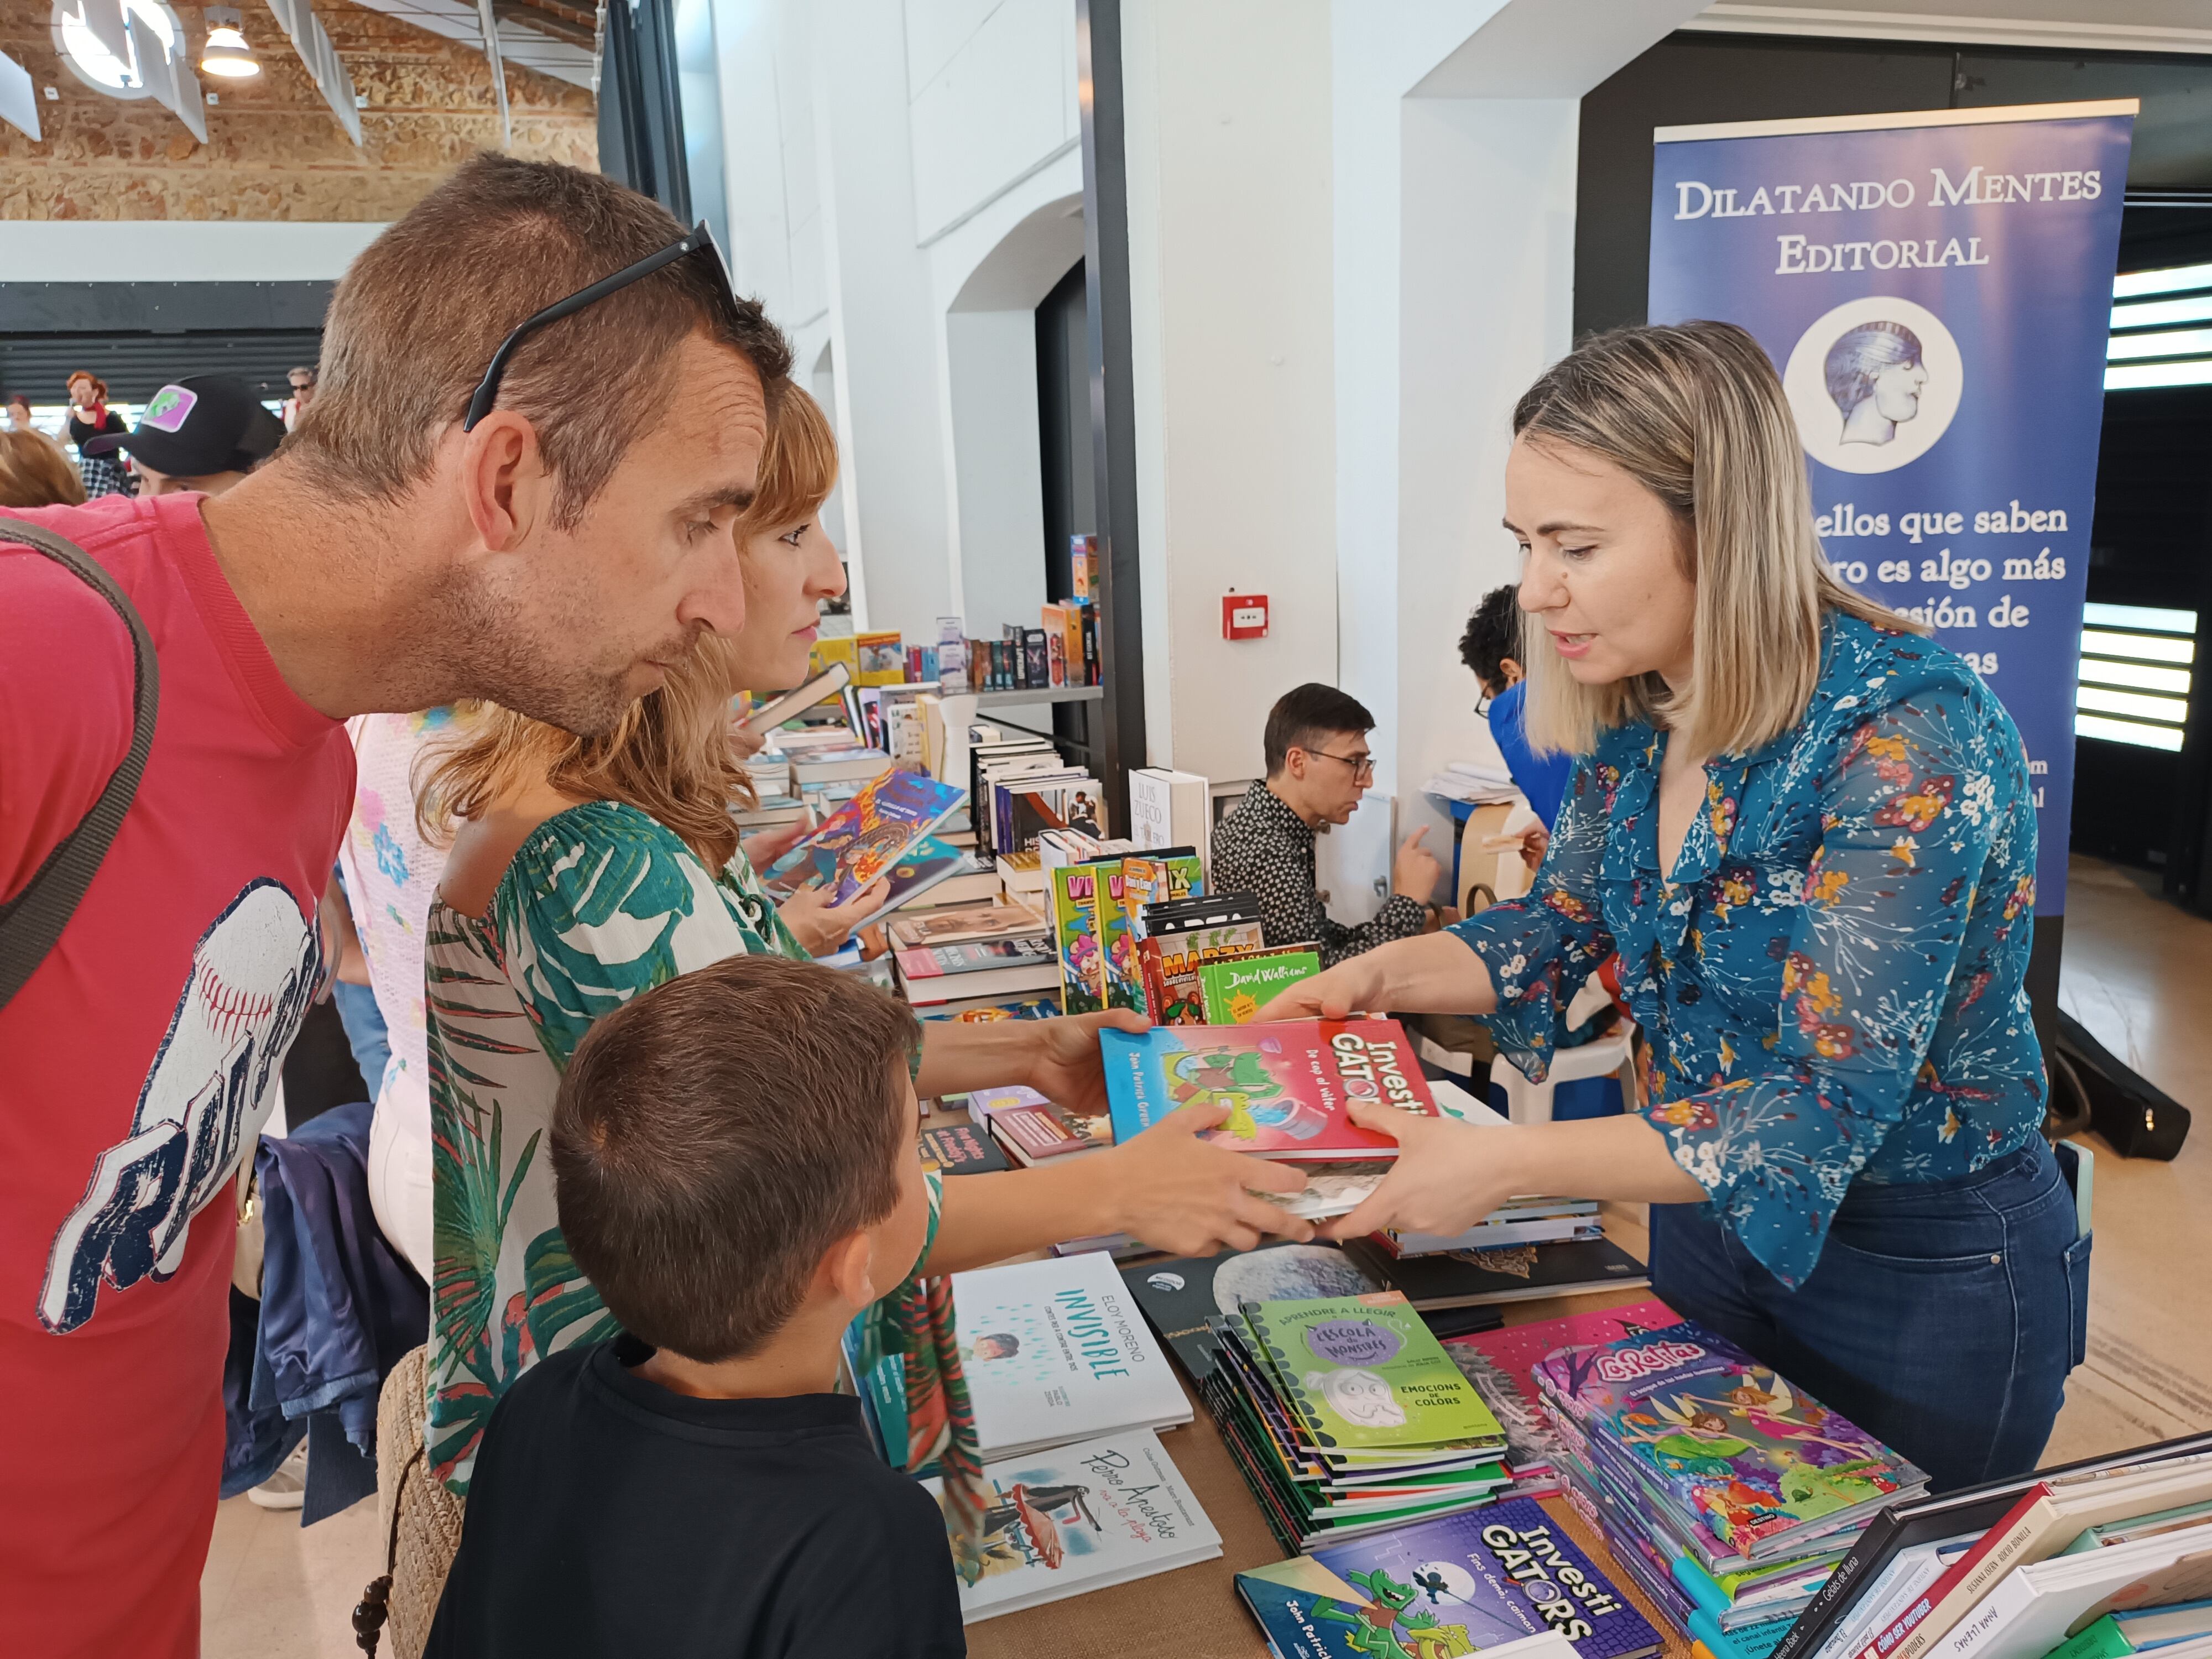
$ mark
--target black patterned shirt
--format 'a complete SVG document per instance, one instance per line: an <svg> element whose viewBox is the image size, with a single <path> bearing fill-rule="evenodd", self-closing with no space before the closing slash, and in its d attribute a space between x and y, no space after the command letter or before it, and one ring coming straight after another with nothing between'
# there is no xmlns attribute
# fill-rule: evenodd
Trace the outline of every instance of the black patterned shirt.
<svg viewBox="0 0 2212 1659"><path fill-rule="evenodd" d="M1212 842L1211 890L1220 894L1240 893L1253 896L1261 909L1265 941L1270 947L1311 943L1316 945L1324 968L1391 940L1419 933L1426 924L1426 907L1410 897L1393 894L1370 921L1350 927L1329 919L1316 884L1315 833L1263 781L1252 786L1242 800L1215 829Z"/></svg>

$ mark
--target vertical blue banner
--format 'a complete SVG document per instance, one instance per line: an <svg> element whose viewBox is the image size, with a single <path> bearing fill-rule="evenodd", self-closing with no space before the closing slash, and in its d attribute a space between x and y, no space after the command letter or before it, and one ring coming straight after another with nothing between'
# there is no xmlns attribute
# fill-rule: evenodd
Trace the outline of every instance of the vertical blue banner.
<svg viewBox="0 0 2212 1659"><path fill-rule="evenodd" d="M1649 318L1656 324L1708 319L1736 322L1756 337L1781 373L1808 459L1818 529L1832 569L1846 585L1926 622L1999 693L2022 734L2038 789L2038 915L2063 915L2073 775L2075 695L2123 191L2136 104L2128 100L1659 130L1656 147Z"/></svg>

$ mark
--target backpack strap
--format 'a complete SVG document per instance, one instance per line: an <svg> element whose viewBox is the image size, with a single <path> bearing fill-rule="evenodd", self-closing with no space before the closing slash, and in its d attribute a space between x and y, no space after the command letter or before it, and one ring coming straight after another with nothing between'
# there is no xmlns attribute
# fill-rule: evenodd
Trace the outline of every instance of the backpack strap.
<svg viewBox="0 0 2212 1659"><path fill-rule="evenodd" d="M28 545L70 570L106 599L131 631L135 667L133 733L128 751L81 823L51 850L22 891L0 906L0 1008L27 981L58 939L108 850L135 796L149 755L158 712L160 673L157 656L143 617L110 573L74 544L40 526L0 514L0 538Z"/></svg>

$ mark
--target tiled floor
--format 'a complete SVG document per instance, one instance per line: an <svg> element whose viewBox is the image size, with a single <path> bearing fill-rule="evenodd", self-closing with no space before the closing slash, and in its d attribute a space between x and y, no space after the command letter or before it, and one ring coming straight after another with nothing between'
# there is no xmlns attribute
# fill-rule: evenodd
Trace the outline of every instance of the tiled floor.
<svg viewBox="0 0 2212 1659"><path fill-rule="evenodd" d="M2106 1152L2098 1158L2089 1362L2075 1374L2047 1457L2057 1462L2212 1426L2212 1291L2201 1265L2212 1258L2212 926L2163 902L2128 872L2078 858L2073 864L2062 1002L2111 1049L2201 1115L2196 1133L2172 1164L2122 1160ZM349 1620L364 1584L383 1569L373 1499L310 1530L298 1528L296 1514L263 1512L240 1498L222 1505L203 1587L203 1648L209 1659L340 1659L356 1655Z"/></svg>

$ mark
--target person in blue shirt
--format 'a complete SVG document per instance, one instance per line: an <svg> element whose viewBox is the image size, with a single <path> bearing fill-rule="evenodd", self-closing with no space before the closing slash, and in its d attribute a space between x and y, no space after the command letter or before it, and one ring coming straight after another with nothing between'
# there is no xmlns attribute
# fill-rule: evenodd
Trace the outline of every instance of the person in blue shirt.
<svg viewBox="0 0 2212 1659"><path fill-rule="evenodd" d="M1491 591L1470 617L1459 643L1462 660L1476 679L1482 696L1475 712L1485 716L1512 779L1540 819L1545 836L1531 834L1532 849L1538 862L1574 770L1574 757L1560 750L1534 748L1527 738L1524 717L1525 672L1516 586L1505 585Z"/></svg>
<svg viewBox="0 0 2212 1659"><path fill-rule="evenodd" d="M2085 1344L2088 1252L2065 1176L2041 1134L2047 1085L2024 985L2033 929L2037 827L2027 755L2003 705L1960 656L1836 580L1820 553L1801 443L1775 370L1751 336L1729 324L1625 329L1587 341L1544 374L1517 405L1505 479L1506 524L1525 554L1518 602L1529 623L1529 733L1577 759L1535 890L1437 934L1395 943L1332 968L1261 1010L1261 1019L1382 1008L1484 1015L1504 1054L1540 1079L1565 1004L1601 958L1618 950L1623 992L1650 1041L1642 1108L1619 1118L1484 1128L1354 1106L1358 1121L1398 1136L1404 1153L1370 1200L1326 1231L1342 1238L1389 1226L1451 1233L1526 1191L1650 1202L1654 1290L1921 1465L1938 1490L2033 1469Z"/></svg>

